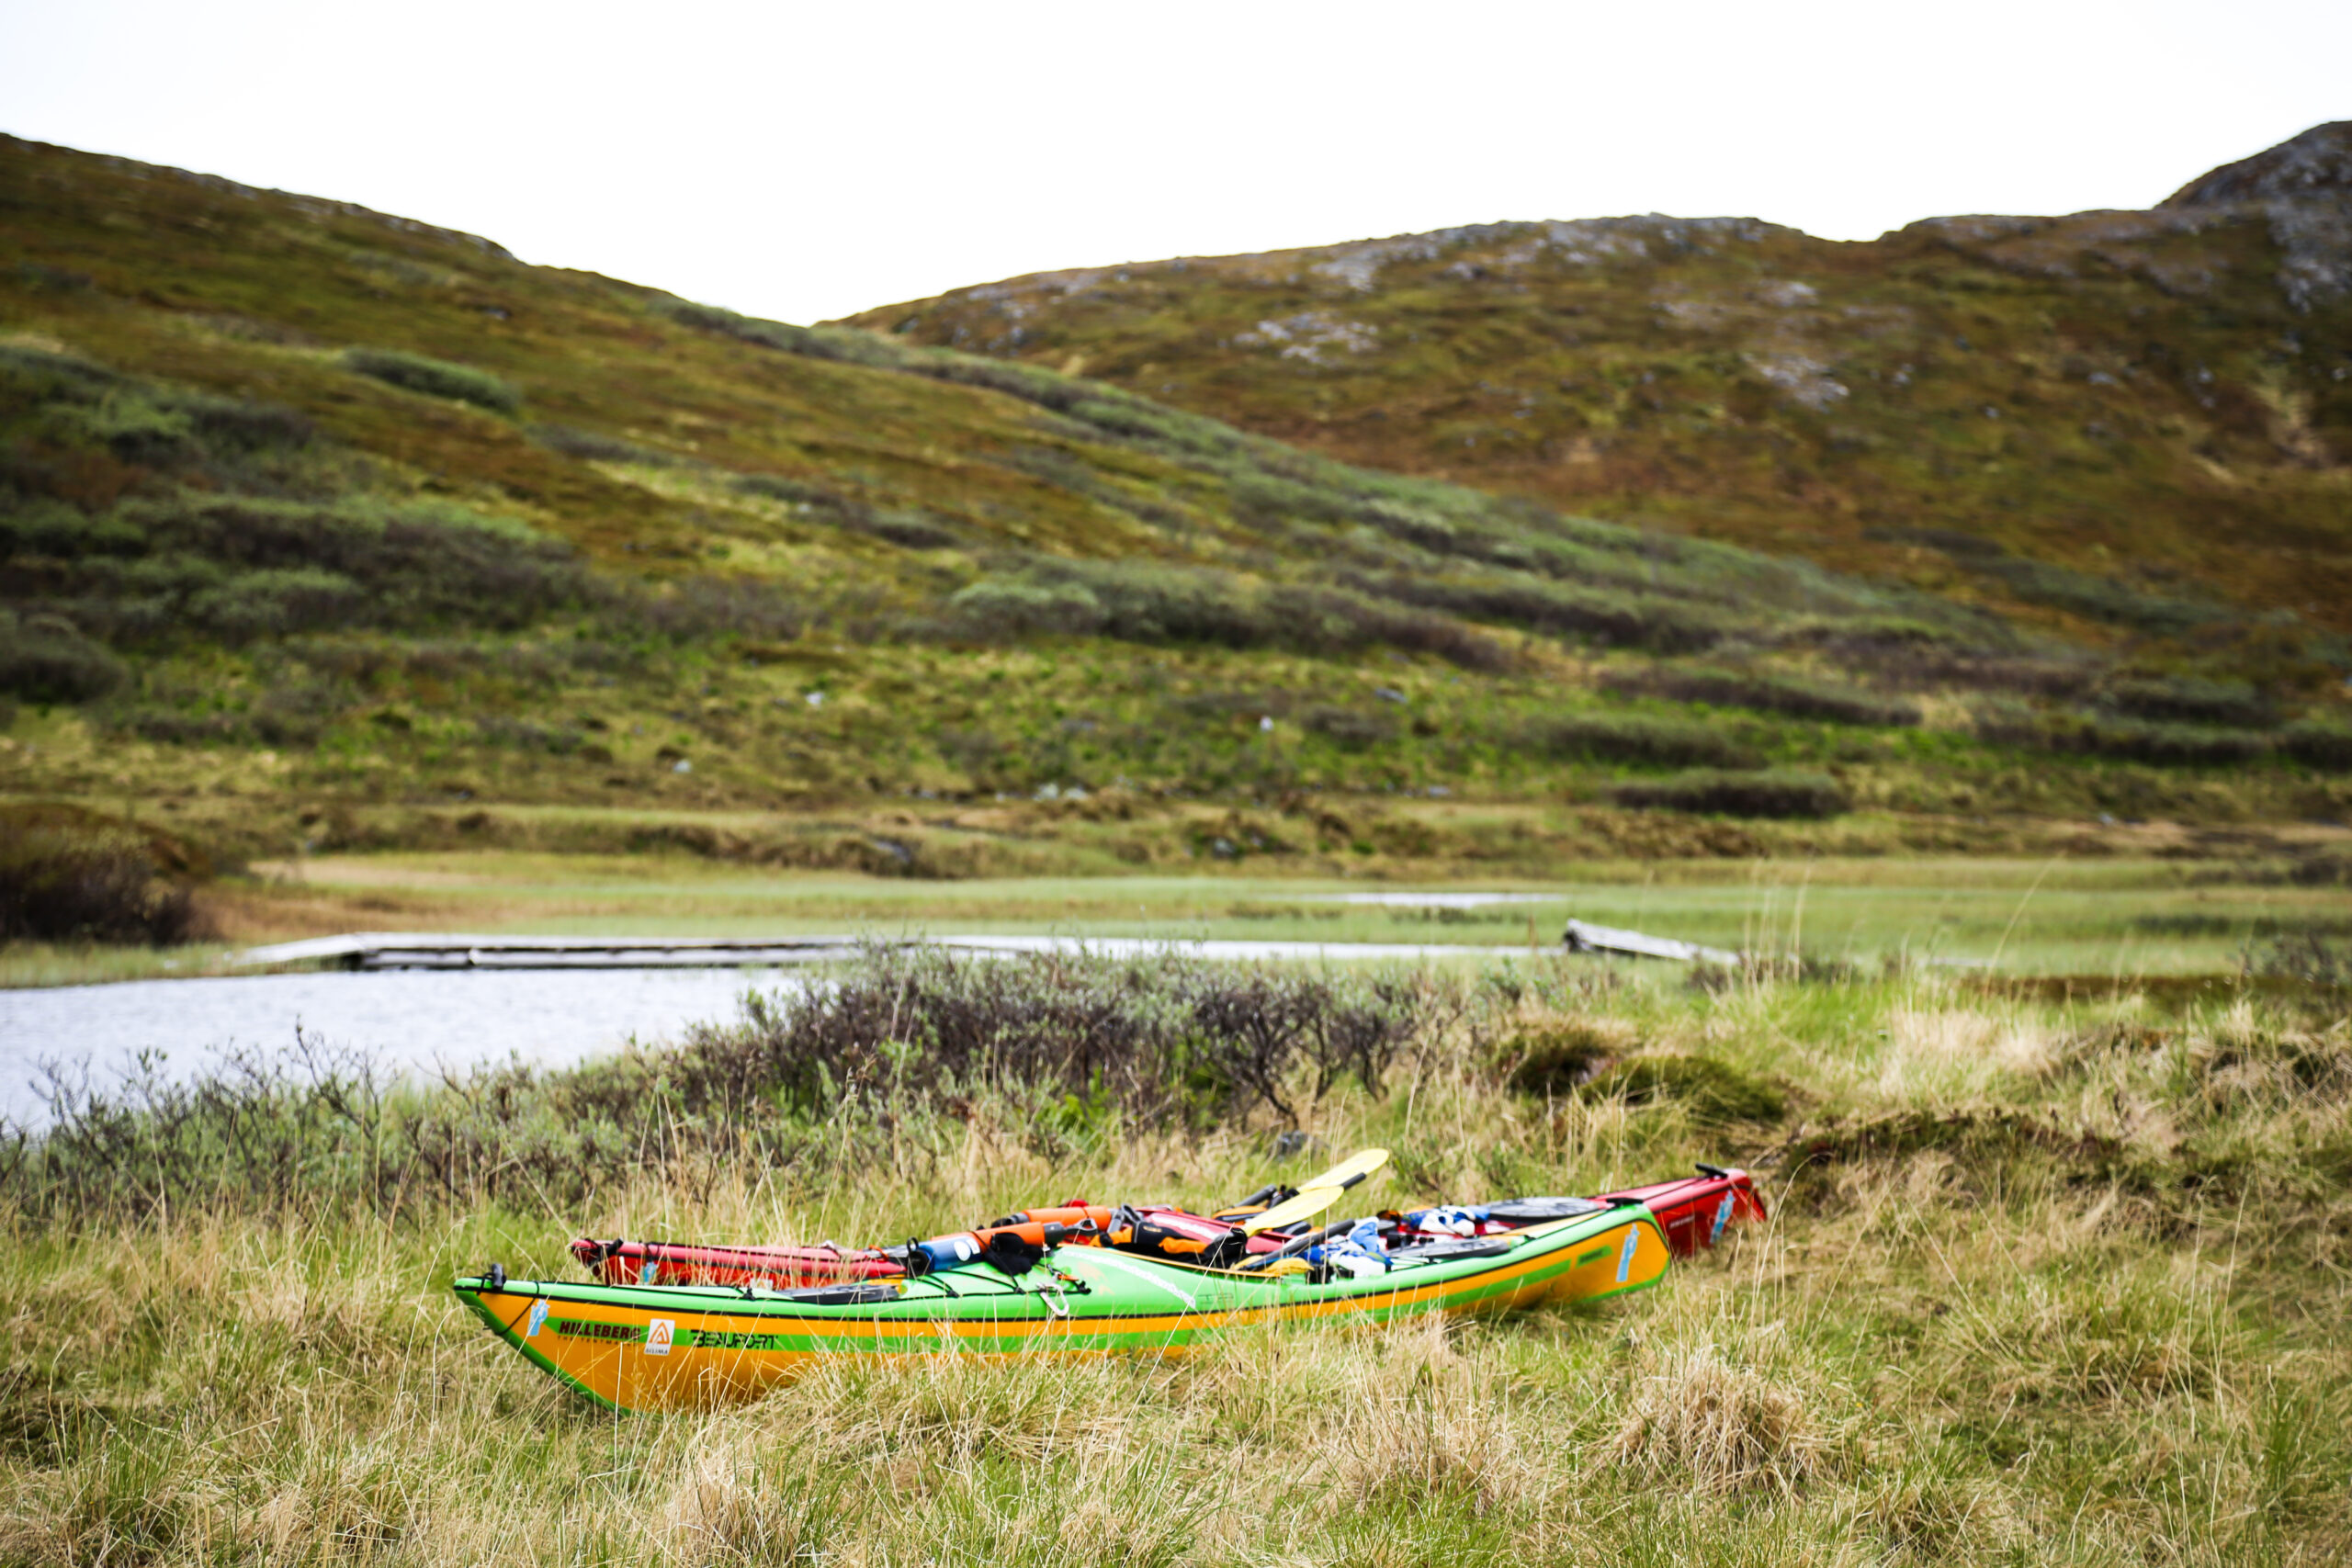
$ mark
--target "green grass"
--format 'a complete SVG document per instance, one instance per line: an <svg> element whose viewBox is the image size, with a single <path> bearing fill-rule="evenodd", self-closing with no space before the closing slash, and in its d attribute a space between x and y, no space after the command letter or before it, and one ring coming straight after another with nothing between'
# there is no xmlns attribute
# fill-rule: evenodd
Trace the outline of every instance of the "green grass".
<svg viewBox="0 0 2352 1568"><path fill-rule="evenodd" d="M1725 864L1715 861L1586 862L1541 879L1499 864L1488 874L1390 882L1317 875L1267 875L1246 860L1220 872L993 877L947 883L816 870L787 874L679 853L557 854L507 850L309 856L214 886L205 908L224 933L221 942L169 951L21 945L0 950L0 987L223 972L223 953L259 942L366 929L582 935L1009 934L1425 944L1555 950L1567 917L1737 949L1876 967L1894 958L1973 973L2116 977L2234 974L2253 945L2299 931L2335 940L2352 927L2352 893L2341 886L2301 886L2263 866L2230 874L2155 858L1884 857ZM1541 895L1541 901L1453 909L1343 903L1348 894L1428 886Z"/></svg>
<svg viewBox="0 0 2352 1568"><path fill-rule="evenodd" d="M365 1559L561 1562L1002 1561L1566 1562L2330 1563L2352 1549L2352 1366L2344 1339L2342 1145L2351 1089L2336 1000L2157 1007L2143 998L2065 1006L1971 997L1938 976L1844 986L1744 986L1718 995L1599 984L1584 969L1517 965L1374 1097L1340 1092L1309 1122L1332 1147L1380 1142L1398 1154L1363 1202L1601 1189L1713 1159L1758 1165L1775 1217L1633 1301L1592 1312L1372 1332L1241 1334L1182 1363L842 1367L742 1409L612 1419L574 1403L461 1314L446 1282L494 1258L518 1273L570 1274L572 1233L782 1240L933 1233L1051 1191L1213 1201L1268 1179L1264 1128L1238 1122L1197 1138L1130 1128L1049 1161L987 1107L928 1154L910 1145L883 1181L812 1164L646 1176L580 1205L479 1206L387 1222L361 1210L175 1212L168 1224L16 1215L0 1298L17 1325L1 1385L0 1513L14 1562ZM1781 1122L1709 1125L1675 1097L1527 1100L1498 1089L1487 1041L1576 1026L1770 1079L1789 1096Z"/></svg>

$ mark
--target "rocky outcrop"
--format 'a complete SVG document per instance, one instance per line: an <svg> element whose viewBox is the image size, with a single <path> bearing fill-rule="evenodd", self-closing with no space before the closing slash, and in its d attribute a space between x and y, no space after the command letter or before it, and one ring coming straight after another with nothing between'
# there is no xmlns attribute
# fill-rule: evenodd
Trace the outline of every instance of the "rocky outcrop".
<svg viewBox="0 0 2352 1568"><path fill-rule="evenodd" d="M2320 125L2252 157L2221 166L2194 180L2158 205L2165 209L2271 200L2342 199L2352 196L2352 120Z"/></svg>
<svg viewBox="0 0 2352 1568"><path fill-rule="evenodd" d="M2281 254L2277 281L2291 306L2306 312L2318 301L2352 292L2352 120L2320 125L2255 156L2217 168L2183 187L2160 205L2165 209L2258 205L2268 220L2273 241Z"/></svg>

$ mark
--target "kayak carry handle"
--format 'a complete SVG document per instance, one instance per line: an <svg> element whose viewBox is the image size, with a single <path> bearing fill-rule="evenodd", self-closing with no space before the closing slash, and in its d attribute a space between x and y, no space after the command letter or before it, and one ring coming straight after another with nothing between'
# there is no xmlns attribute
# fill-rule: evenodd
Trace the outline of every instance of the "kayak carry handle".
<svg viewBox="0 0 2352 1568"><path fill-rule="evenodd" d="M1719 1179L1726 1179L1732 1176L1732 1172L1728 1169L1703 1162L1695 1162L1697 1170L1703 1176Z"/></svg>

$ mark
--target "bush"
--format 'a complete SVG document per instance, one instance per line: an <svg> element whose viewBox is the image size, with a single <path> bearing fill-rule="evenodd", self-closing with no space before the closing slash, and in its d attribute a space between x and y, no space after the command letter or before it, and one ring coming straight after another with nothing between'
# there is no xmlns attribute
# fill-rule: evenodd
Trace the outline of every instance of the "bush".
<svg viewBox="0 0 2352 1568"><path fill-rule="evenodd" d="M1526 728L1525 745L1554 758L1652 767L1756 768L1761 761L1752 750L1712 726L1694 721L1584 712L1540 719Z"/></svg>
<svg viewBox="0 0 2352 1568"><path fill-rule="evenodd" d="M1465 669L1492 671L1508 667L1510 659L1503 648L1456 621L1381 603L1344 590L1287 585L1268 592L1263 609L1278 634L1268 640L1312 652L1340 653L1381 644L1405 650L1428 653Z"/></svg>
<svg viewBox="0 0 2352 1568"><path fill-rule="evenodd" d="M44 498L26 502L0 515L0 556L32 556L69 561L89 557L134 557L146 547L141 531L111 514L93 517L62 502Z"/></svg>
<svg viewBox="0 0 2352 1568"><path fill-rule="evenodd" d="M1669 1100L1686 1107L1693 1120L1706 1125L1736 1122L1777 1122L1786 1113L1786 1097L1771 1085L1720 1062L1704 1057L1662 1055L1634 1055L1601 1069L1579 1091L1583 1098L1595 1100L1621 1099L1634 1105Z"/></svg>
<svg viewBox="0 0 2352 1568"><path fill-rule="evenodd" d="M233 638L270 637L325 625L421 626L451 621L512 629L558 607L594 602L599 595L571 547L516 524L447 503L381 504L371 502L317 504L241 497L183 495L125 504L110 521L137 537L137 549L78 562L63 584L119 635L168 637L192 623Z"/></svg>
<svg viewBox="0 0 2352 1568"><path fill-rule="evenodd" d="M841 496L810 483L766 474L740 475L731 484L738 491L786 502L816 521L857 531L910 549L934 549L951 547L961 541L955 530L936 515L919 508L878 508L863 502Z"/></svg>
<svg viewBox="0 0 2352 1568"><path fill-rule="evenodd" d="M2290 726L2279 739L2280 749L2296 761L2314 769L2330 772L2352 771L2352 729L2342 726L2307 720Z"/></svg>
<svg viewBox="0 0 2352 1568"><path fill-rule="evenodd" d="M2008 554L1996 545L1981 553L1954 556L1963 568L2000 580L2018 598L2061 609L2075 615L2161 636L2178 637L2232 616L2229 609L2211 603L2145 594L2119 582L2070 569Z"/></svg>
<svg viewBox="0 0 2352 1568"><path fill-rule="evenodd" d="M22 619L0 610L0 691L34 703L81 703L103 696L119 687L127 678L126 667L109 649L87 637L72 623L57 615L37 615Z"/></svg>
<svg viewBox="0 0 2352 1568"><path fill-rule="evenodd" d="M2128 679L2112 682L2100 695L2104 704L2137 719L2258 728L2272 724L2276 716L2271 703L2248 682L2175 677L2160 679Z"/></svg>
<svg viewBox="0 0 2352 1568"><path fill-rule="evenodd" d="M1238 649L1281 647L1318 653L1341 653L1381 645L1435 655L1464 668L1495 669L1509 663L1505 650L1464 625L1340 589L1281 583L1260 592L1226 571L1150 561L1036 561L1018 576L990 576L960 592L948 602L956 630L985 640L1035 635L1099 635L1145 644L1201 642Z"/></svg>
<svg viewBox="0 0 2352 1568"><path fill-rule="evenodd" d="M683 325L764 347L803 356L894 368L913 368L903 363L922 354L858 329L800 326L744 316L724 309L683 301L669 301L655 308Z"/></svg>
<svg viewBox="0 0 2352 1568"><path fill-rule="evenodd" d="M175 840L136 825L68 806L34 804L0 807L0 943L16 941L143 942L157 945L187 942L200 934L191 886L203 871L202 861Z"/></svg>
<svg viewBox="0 0 2352 1568"><path fill-rule="evenodd" d="M1755 772L1694 772L1662 780L1617 784L1610 793L1619 804L1629 807L1750 818L1825 819L1850 809L1850 802L1842 787L1826 774L1771 770Z"/></svg>
<svg viewBox="0 0 2352 1568"><path fill-rule="evenodd" d="M815 620L809 605L774 583L761 580L697 576L675 582L661 592L639 592L616 600L617 612L658 634L681 642L730 633L760 640L788 641L800 637Z"/></svg>
<svg viewBox="0 0 2352 1568"><path fill-rule="evenodd" d="M1340 706L1318 705L1307 708L1298 716L1302 727L1349 749L1362 749L1393 739L1398 731L1396 724L1384 715L1369 714Z"/></svg>
<svg viewBox="0 0 2352 1568"><path fill-rule="evenodd" d="M1634 1032L1612 1021L1577 1020L1559 1026L1513 1037L1503 1045L1501 1055L1513 1064L1506 1080L1508 1087L1518 1092L1548 1097L1570 1094L1581 1089L1631 1050L1635 1039Z"/></svg>
<svg viewBox="0 0 2352 1568"><path fill-rule="evenodd" d="M1069 582L1047 582L988 577L958 592L948 602L949 612L976 637L989 640L1011 639L1037 635L1083 636L1102 630L1106 617L1102 604L1082 585Z"/></svg>
<svg viewBox="0 0 2352 1568"><path fill-rule="evenodd" d="M541 423L529 426L526 434L536 443L560 455L589 461L605 461L649 466L672 466L681 460L666 452L650 449L619 438L559 424Z"/></svg>
<svg viewBox="0 0 2352 1568"><path fill-rule="evenodd" d="M1908 727L1920 723L1920 711L1910 702L1886 698L1850 687L1775 673L1718 668L1660 667L1645 671L1613 673L1606 679L1611 689L1684 701L1849 724Z"/></svg>
<svg viewBox="0 0 2352 1568"><path fill-rule="evenodd" d="M345 351L342 363L353 371L417 393L467 402L492 412L510 415L519 408L523 398L518 389L494 375L472 367L401 351L354 348Z"/></svg>
<svg viewBox="0 0 2352 1568"><path fill-rule="evenodd" d="M1736 623L1736 617L1713 607L1659 597L1565 587L1526 577L1461 581L1397 577L1367 581L1359 585L1400 602L1487 620L1502 621L1555 636L1577 637L1600 646L1634 648L1662 653L1692 652L1720 644Z"/></svg>
<svg viewBox="0 0 2352 1568"><path fill-rule="evenodd" d="M2271 736L2256 732L2113 720L2095 713L2035 714L2030 710L2005 709L1989 712L1976 725L1980 739L2056 751L2116 758L2162 766L2230 766L2256 761L2271 754L2276 743Z"/></svg>
<svg viewBox="0 0 2352 1568"><path fill-rule="evenodd" d="M241 572L188 594L181 610L186 621L208 629L227 641L237 642L351 622L363 596L357 583L340 573L308 566Z"/></svg>

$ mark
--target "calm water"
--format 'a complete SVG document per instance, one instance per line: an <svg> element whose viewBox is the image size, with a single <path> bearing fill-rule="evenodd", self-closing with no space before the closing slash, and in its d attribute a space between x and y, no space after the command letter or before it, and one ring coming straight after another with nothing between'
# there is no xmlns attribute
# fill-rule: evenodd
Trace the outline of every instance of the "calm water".
<svg viewBox="0 0 2352 1568"><path fill-rule="evenodd" d="M169 1073L180 1077L230 1044L270 1050L292 1044L296 1025L334 1045L366 1049L384 1066L421 1071L503 1059L511 1054L539 1064L563 1064L619 1046L634 1036L648 1041L673 1036L688 1021L732 1017L746 987L800 984L798 978L778 971L651 970L322 973L135 982L0 992L0 1112L22 1123L40 1120L41 1099L33 1087L43 1060L88 1061L96 1082L110 1083L139 1050L167 1052Z"/></svg>
<svg viewBox="0 0 2352 1568"><path fill-rule="evenodd" d="M744 990L801 985L791 970L655 969L336 971L0 990L0 1115L25 1125L43 1120L39 1081L43 1062L87 1063L94 1082L112 1085L141 1050L166 1054L165 1074L182 1077L231 1046L272 1052L293 1043L296 1026L333 1046L365 1049L382 1068L422 1072L518 1057L542 1066L571 1063L636 1040L673 1038L688 1022L732 1018ZM1019 952L1089 950L1119 955L1168 946L1214 960L1396 960L1523 950L1438 945L1218 941L1170 943L1126 939L1007 936L945 938L943 943Z"/></svg>

